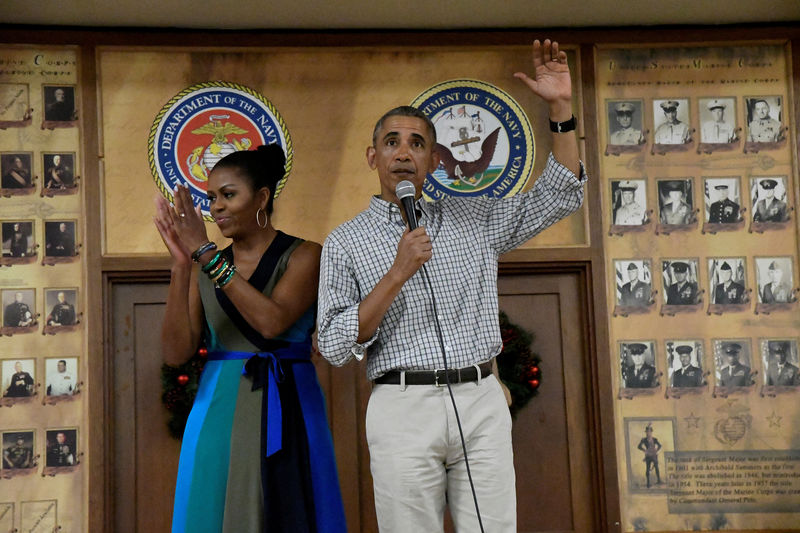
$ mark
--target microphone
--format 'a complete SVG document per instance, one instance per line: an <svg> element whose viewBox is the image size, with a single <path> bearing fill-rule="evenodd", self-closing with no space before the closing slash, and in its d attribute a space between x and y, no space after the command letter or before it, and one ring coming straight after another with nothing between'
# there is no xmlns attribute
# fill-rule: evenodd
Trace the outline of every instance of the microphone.
<svg viewBox="0 0 800 533"><path fill-rule="evenodd" d="M401 201L408 222L409 230L412 231L418 227L415 208L414 209L415 186L409 180L403 180L398 183L395 190L397 198Z"/></svg>

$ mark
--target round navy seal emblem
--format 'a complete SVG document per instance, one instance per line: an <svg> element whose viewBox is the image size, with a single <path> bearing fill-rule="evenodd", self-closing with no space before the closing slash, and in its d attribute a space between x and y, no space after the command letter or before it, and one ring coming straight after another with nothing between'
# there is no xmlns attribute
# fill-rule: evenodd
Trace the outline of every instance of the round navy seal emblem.
<svg viewBox="0 0 800 533"><path fill-rule="evenodd" d="M534 138L529 120L517 102L502 90L483 81L466 79L445 81L428 89L412 101L411 105L418 108L432 120L436 129L437 147L441 161L436 171L428 176L423 186L423 194L427 200L435 200L448 196L484 196L499 197L515 194L523 188L531 174L534 160Z"/></svg>
<svg viewBox="0 0 800 533"><path fill-rule="evenodd" d="M234 151L252 149L263 144L279 143L286 154L286 168L284 176L276 187L275 198L279 195L292 168L293 156L292 145L288 129L275 107L264 96L249 88L222 80L190 86L173 97L156 116L148 140L148 154L151 171L157 185L166 198L172 202L172 192L178 184L186 184L190 189L195 205L199 204L206 219L210 221L209 202L206 196L208 176L214 165L223 157Z"/></svg>

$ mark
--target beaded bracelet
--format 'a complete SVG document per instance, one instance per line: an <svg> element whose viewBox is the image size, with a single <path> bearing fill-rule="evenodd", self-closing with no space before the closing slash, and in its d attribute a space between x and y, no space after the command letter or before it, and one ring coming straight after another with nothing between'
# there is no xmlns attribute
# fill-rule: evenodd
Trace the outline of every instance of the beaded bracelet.
<svg viewBox="0 0 800 533"><path fill-rule="evenodd" d="M221 252L218 251L211 260L205 265L201 268L202 272L208 274L223 257Z"/></svg>
<svg viewBox="0 0 800 533"><path fill-rule="evenodd" d="M200 247L191 254L191 259L195 262L199 262L199 258L205 253L211 250L216 250L217 248L216 243L209 241L200 246Z"/></svg>
<svg viewBox="0 0 800 533"><path fill-rule="evenodd" d="M226 276L216 283L216 287L222 288L228 284L232 279L237 270L234 264L229 269Z"/></svg>

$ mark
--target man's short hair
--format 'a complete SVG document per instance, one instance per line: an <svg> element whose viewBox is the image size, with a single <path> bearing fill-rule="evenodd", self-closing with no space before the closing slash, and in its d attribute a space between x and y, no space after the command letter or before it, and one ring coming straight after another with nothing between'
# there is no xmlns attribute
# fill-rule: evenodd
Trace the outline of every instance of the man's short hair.
<svg viewBox="0 0 800 533"><path fill-rule="evenodd" d="M386 119L393 116L401 116L418 118L424 121L428 129L434 144L436 143L436 130L430 118L417 108L412 106L399 106L388 111L378 120L374 128L372 141L374 147L377 143L377 135L383 124Z"/></svg>

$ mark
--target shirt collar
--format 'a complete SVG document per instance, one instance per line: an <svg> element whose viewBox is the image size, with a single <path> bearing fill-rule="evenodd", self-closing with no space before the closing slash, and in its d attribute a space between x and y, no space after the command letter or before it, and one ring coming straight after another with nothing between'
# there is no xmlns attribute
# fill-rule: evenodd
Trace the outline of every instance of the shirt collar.
<svg viewBox="0 0 800 533"><path fill-rule="evenodd" d="M384 200L379 195L375 195L371 198L368 210L371 214L381 220L392 223L405 225L401 213L400 208L394 203ZM415 202L415 207L422 212L424 216L431 217L432 212L431 204L421 197Z"/></svg>

